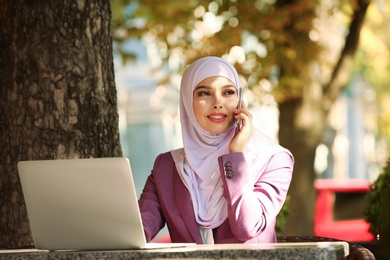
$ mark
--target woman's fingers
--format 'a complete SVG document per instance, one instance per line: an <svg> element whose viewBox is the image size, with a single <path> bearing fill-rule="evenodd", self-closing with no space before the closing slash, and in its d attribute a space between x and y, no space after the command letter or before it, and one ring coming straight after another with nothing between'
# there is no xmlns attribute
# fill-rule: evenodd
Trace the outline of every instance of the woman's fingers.
<svg viewBox="0 0 390 260"><path fill-rule="evenodd" d="M230 152L243 152L248 144L250 140L252 133L252 116L250 112L248 111L246 106L243 101L243 105L241 109L237 109L233 112L236 113L235 118L240 121L241 121L241 127L239 132L237 128L237 131L235 135L232 139L229 146Z"/></svg>

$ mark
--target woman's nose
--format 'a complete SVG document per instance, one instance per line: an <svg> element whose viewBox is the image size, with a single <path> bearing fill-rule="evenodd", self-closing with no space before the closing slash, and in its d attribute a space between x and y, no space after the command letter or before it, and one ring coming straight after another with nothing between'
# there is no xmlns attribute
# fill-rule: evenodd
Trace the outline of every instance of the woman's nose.
<svg viewBox="0 0 390 260"><path fill-rule="evenodd" d="M221 100L219 96L215 95L217 96L214 96L213 100L214 106L213 106L215 109L220 108L222 108Z"/></svg>

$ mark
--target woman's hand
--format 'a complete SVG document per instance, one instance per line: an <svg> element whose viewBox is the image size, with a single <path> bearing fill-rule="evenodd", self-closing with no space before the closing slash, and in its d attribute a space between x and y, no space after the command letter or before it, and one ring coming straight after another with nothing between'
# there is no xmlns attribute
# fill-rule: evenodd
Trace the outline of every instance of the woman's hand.
<svg viewBox="0 0 390 260"><path fill-rule="evenodd" d="M238 109L238 108L234 110L235 116L236 119L242 121L242 125L240 131L238 131L238 127L236 131L236 132L229 145L229 150L231 153L234 152L244 152L244 151L248 144L251 138L252 134L252 116L250 112L249 112L245 103L246 102L242 102L242 108Z"/></svg>

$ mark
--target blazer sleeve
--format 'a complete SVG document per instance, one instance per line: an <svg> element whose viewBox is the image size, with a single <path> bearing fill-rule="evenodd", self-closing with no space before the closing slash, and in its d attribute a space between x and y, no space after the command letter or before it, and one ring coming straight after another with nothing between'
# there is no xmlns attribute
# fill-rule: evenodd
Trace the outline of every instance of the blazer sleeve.
<svg viewBox="0 0 390 260"><path fill-rule="evenodd" d="M264 232L274 232L274 225L276 217L284 203L292 177L293 166L294 162L293 156L287 151L282 150L268 158L262 164L255 172L250 172L245 158L243 153L232 153L223 155L218 158L221 175L224 185L224 196L228 202L228 216L230 228L235 236L240 240L246 241L259 236Z"/></svg>
<svg viewBox="0 0 390 260"><path fill-rule="evenodd" d="M159 200L156 186L155 182L155 178L152 169L152 174L149 175L146 182L139 200L138 202L146 239L147 242L150 242L165 225L165 221L163 215L162 208ZM156 158L154 169L158 163L162 156L161 155Z"/></svg>

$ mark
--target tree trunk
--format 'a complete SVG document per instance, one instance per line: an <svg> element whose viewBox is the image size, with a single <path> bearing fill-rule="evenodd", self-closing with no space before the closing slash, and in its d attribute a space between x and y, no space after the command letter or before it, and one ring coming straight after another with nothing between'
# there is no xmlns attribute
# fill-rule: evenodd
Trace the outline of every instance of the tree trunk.
<svg viewBox="0 0 390 260"><path fill-rule="evenodd" d="M117 102L113 65L112 46L110 31L111 14L109 1L73 1L67 0L45 1L0 0L0 117L0 240L0 248L16 248L29 247L33 245L25 206L17 171L17 162L24 160L122 156L119 140Z"/></svg>
<svg viewBox="0 0 390 260"><path fill-rule="evenodd" d="M326 114L323 109L321 101L322 96L321 87L315 79L314 74L309 68L301 77L307 85L302 94L302 97L286 100L279 104L280 115L279 120L279 140L281 145L289 149L294 156L295 160L293 176L289 192L291 210L287 222L287 226L285 231L286 235L313 235L313 227L314 223L313 219L316 194L313 185L315 177L314 167L315 151L320 142L326 123Z"/></svg>
<svg viewBox="0 0 390 260"><path fill-rule="evenodd" d="M279 105L280 113L279 123L282 126L279 131L279 138L281 145L289 149L294 156L295 162L293 176L289 191L290 201L290 213L288 217L285 231L285 235L313 235L313 230L314 222L313 222L316 193L313 187L315 176L313 164L315 156L315 151L321 137L323 125L322 121L322 112L310 110L309 106L303 107L301 99L295 99L283 103ZM311 113L317 123L304 116ZM298 124L301 120L305 121L305 125ZM316 124L318 127L310 128Z"/></svg>

